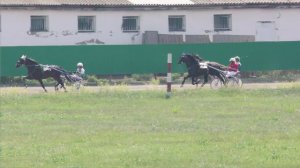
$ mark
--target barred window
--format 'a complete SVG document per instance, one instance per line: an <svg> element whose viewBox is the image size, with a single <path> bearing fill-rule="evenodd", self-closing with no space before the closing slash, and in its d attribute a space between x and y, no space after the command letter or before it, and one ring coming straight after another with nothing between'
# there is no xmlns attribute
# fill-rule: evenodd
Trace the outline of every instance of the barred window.
<svg viewBox="0 0 300 168"><path fill-rule="evenodd" d="M169 31L185 31L185 16L169 16L168 20L169 24Z"/></svg>
<svg viewBox="0 0 300 168"><path fill-rule="evenodd" d="M78 16L78 31L81 32L94 32L95 30L95 16Z"/></svg>
<svg viewBox="0 0 300 168"><path fill-rule="evenodd" d="M231 16L230 14L228 15L214 15L214 30L217 31L231 31L232 28L231 23Z"/></svg>
<svg viewBox="0 0 300 168"><path fill-rule="evenodd" d="M33 32L39 32L48 31L48 16L31 16L31 26L30 31Z"/></svg>
<svg viewBox="0 0 300 168"><path fill-rule="evenodd" d="M122 28L123 32L134 32L139 31L139 17L137 16L124 16L123 19Z"/></svg>

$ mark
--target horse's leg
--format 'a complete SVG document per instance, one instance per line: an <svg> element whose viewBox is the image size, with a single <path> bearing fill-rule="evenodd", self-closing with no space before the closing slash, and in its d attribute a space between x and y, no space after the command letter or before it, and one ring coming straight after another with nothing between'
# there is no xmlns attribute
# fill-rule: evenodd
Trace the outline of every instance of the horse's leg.
<svg viewBox="0 0 300 168"><path fill-rule="evenodd" d="M60 87L65 89L64 90L66 93L67 91L64 85L63 80L59 77L58 76L55 80L62 86Z"/></svg>
<svg viewBox="0 0 300 168"><path fill-rule="evenodd" d="M53 87L55 87L55 91L58 91L58 87L59 83L58 83Z"/></svg>
<svg viewBox="0 0 300 168"><path fill-rule="evenodd" d="M198 88L199 80L196 82L196 88Z"/></svg>
<svg viewBox="0 0 300 168"><path fill-rule="evenodd" d="M26 88L28 87L26 83L26 79L29 78L27 76L22 78L25 89Z"/></svg>
<svg viewBox="0 0 300 168"><path fill-rule="evenodd" d="M42 79L38 79L38 80L43 88L46 93L47 91L43 83Z"/></svg>
<svg viewBox="0 0 300 168"><path fill-rule="evenodd" d="M199 83L200 81L199 76L193 76L191 77L192 79L192 84L194 85Z"/></svg>
<svg viewBox="0 0 300 168"><path fill-rule="evenodd" d="M188 75L185 77L184 78L180 87L183 87L184 84L186 79L190 77L190 75Z"/></svg>
<svg viewBox="0 0 300 168"><path fill-rule="evenodd" d="M195 83L195 77L192 76L191 78L192 82L192 85L195 85L196 81Z"/></svg>
<svg viewBox="0 0 300 168"><path fill-rule="evenodd" d="M204 80L202 84L201 85L202 88L208 81L208 72L204 74Z"/></svg>
<svg viewBox="0 0 300 168"><path fill-rule="evenodd" d="M194 85L195 83L197 88L200 81L201 81L199 77L195 77L194 80Z"/></svg>
<svg viewBox="0 0 300 168"><path fill-rule="evenodd" d="M195 84L199 84L201 80L199 75L196 79Z"/></svg>
<svg viewBox="0 0 300 168"><path fill-rule="evenodd" d="M22 78L25 89L26 88L29 86L26 84L26 80L31 80L35 79L30 76L26 76Z"/></svg>

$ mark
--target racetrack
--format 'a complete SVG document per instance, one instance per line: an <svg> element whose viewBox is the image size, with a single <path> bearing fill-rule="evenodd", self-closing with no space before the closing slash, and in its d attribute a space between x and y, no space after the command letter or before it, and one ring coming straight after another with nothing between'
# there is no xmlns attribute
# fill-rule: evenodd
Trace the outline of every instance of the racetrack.
<svg viewBox="0 0 300 168"><path fill-rule="evenodd" d="M84 86L79 90L82 90L90 92L96 92L100 91L104 89L109 90L116 90L114 89L120 90L120 89L129 91L133 91L154 90L162 90L162 91L166 90L166 85L108 85L104 86ZM239 89L244 89L248 90L255 89L271 89L284 88L293 87L299 85L300 85L300 82L280 82L276 83L246 83ZM17 86L19 87L0 87L0 91L5 92L9 91L14 90L14 92L19 92L38 93L42 93L44 92L42 88L40 87L27 87L27 88ZM186 84L182 87L181 88L179 84L172 84L172 89L177 91L189 89L211 89L209 84L206 84L203 88L194 86L196 85ZM74 86L69 86L68 85L67 90L73 92L73 91L77 91ZM55 92L54 87L48 86L45 88L50 92ZM61 92L64 90L60 90Z"/></svg>

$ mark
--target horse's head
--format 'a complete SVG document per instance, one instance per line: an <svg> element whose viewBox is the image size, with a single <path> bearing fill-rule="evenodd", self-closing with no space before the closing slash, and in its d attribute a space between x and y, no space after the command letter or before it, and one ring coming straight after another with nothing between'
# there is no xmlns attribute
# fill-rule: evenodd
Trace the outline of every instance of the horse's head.
<svg viewBox="0 0 300 168"><path fill-rule="evenodd" d="M194 55L188 54L182 54L178 62L178 64L184 63L188 65L195 64L193 63L197 62L193 56Z"/></svg>
<svg viewBox="0 0 300 168"><path fill-rule="evenodd" d="M27 56L26 55L22 55L19 59L16 64L16 68L21 67L19 66L25 65L27 58Z"/></svg>
<svg viewBox="0 0 300 168"><path fill-rule="evenodd" d="M19 59L16 64L16 68L17 68L23 65L28 66L29 66L32 65L30 66L39 65L37 64L39 63L34 60L30 58L25 55L22 55Z"/></svg>
<svg viewBox="0 0 300 168"><path fill-rule="evenodd" d="M189 59L188 56L188 54L182 54L178 61L178 64L186 63Z"/></svg>

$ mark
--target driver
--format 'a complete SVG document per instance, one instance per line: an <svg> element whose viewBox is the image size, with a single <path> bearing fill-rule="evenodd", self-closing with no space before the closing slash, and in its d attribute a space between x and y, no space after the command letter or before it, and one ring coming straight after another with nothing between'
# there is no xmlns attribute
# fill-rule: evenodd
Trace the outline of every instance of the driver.
<svg viewBox="0 0 300 168"><path fill-rule="evenodd" d="M85 69L83 67L83 63L79 62L80 63L77 63L76 75L77 74L82 77L85 75Z"/></svg>
<svg viewBox="0 0 300 168"><path fill-rule="evenodd" d="M242 65L240 61L240 57L239 56L235 56L237 57L234 57L236 62L237 65L238 63L238 71L241 71L241 65Z"/></svg>
<svg viewBox="0 0 300 168"><path fill-rule="evenodd" d="M226 77L230 77L235 76L238 72L239 65L236 63L236 59L234 58L230 58L229 62L231 63L228 65L228 70L226 76Z"/></svg>

